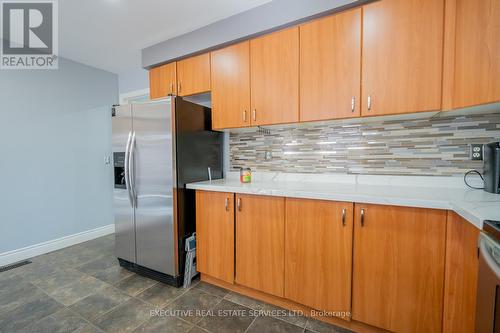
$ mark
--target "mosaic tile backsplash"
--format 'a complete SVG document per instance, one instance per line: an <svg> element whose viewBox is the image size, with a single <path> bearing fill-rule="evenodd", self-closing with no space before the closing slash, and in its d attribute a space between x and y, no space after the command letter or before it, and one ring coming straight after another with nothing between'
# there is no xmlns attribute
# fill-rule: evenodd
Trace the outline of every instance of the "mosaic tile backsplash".
<svg viewBox="0 0 500 333"><path fill-rule="evenodd" d="M482 171L482 161L470 161L469 144L500 141L500 112L491 114L458 116L442 116L425 119L401 120L372 120L366 123L325 122L268 127L269 133L262 133L257 128L234 131L230 133L230 168L250 167L255 171L312 173L338 173L394 175L430 175L443 176L464 174L467 170L476 169Z"/></svg>

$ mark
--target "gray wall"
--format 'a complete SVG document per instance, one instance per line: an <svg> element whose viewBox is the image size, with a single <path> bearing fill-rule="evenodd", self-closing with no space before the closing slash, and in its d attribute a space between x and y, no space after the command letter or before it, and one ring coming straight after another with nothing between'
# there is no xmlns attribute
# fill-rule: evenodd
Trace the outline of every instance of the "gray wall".
<svg viewBox="0 0 500 333"><path fill-rule="evenodd" d="M138 67L136 69L125 72L119 73L118 78L119 76L119 93L122 94L134 91L148 89L149 87L149 76L148 71L142 68Z"/></svg>
<svg viewBox="0 0 500 333"><path fill-rule="evenodd" d="M249 38L317 17L341 10L346 7L356 6L374 0L273 0L273 1L232 16L175 38L153 45L142 50L142 65L146 68L187 56L205 51L240 40Z"/></svg>
<svg viewBox="0 0 500 333"><path fill-rule="evenodd" d="M104 158L111 152L111 127L110 106L118 101L118 77L114 74L66 60L60 59L59 70L18 71L0 71L0 253L51 240L113 223L112 200L112 167L105 165Z"/></svg>

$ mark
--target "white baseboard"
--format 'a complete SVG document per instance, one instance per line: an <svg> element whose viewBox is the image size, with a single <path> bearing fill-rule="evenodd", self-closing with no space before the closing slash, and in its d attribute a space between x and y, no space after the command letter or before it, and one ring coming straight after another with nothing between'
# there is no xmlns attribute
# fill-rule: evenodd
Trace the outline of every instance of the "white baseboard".
<svg viewBox="0 0 500 333"><path fill-rule="evenodd" d="M18 249L2 253L0 253L0 267L31 258L40 255L74 245L114 233L115 231L115 227L113 223L105 226L67 236L41 243Z"/></svg>

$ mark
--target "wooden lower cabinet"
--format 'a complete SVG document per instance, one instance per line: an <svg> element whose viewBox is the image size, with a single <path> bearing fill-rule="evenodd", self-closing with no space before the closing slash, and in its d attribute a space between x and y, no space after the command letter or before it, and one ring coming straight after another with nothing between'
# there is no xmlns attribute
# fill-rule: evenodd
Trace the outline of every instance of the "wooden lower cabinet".
<svg viewBox="0 0 500 333"><path fill-rule="evenodd" d="M454 213L443 210L277 197L202 191L196 191L197 265L204 281L283 307L305 311L305 315L314 315L312 311L321 311L324 315L318 319L363 332L428 333L474 333L478 258L477 253L478 229Z"/></svg>
<svg viewBox="0 0 500 333"><path fill-rule="evenodd" d="M237 194L236 199L236 272L235 283L273 295L283 297L284 293L284 227L285 199L281 197L242 195Z"/></svg>
<svg viewBox="0 0 500 333"><path fill-rule="evenodd" d="M197 259L197 270L201 272L230 283L233 283L234 277L234 193L228 193L201 191L196 191L196 221L197 243L196 255Z"/></svg>
<svg viewBox="0 0 500 333"><path fill-rule="evenodd" d="M446 241L446 259L443 324L443 333L467 333L474 332L475 328L476 297L478 270L478 246L479 230L474 226L453 212L448 212L448 217Z"/></svg>
<svg viewBox="0 0 500 333"><path fill-rule="evenodd" d="M332 316L350 319L351 303L352 242L353 224L353 203L286 198L285 247L285 298L318 310L328 311Z"/></svg>
<svg viewBox="0 0 500 333"><path fill-rule="evenodd" d="M394 332L408 333L427 332L425 333L441 332L442 326L445 256L446 224L447 212L442 210L360 204L355 204L353 286L352 307L353 319Z"/></svg>

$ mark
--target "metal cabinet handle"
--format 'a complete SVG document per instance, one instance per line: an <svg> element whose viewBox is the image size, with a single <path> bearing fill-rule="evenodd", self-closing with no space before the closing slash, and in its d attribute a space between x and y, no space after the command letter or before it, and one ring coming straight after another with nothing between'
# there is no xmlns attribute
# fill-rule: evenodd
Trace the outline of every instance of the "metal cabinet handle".
<svg viewBox="0 0 500 333"><path fill-rule="evenodd" d="M243 112L243 122L246 123L246 115L247 111L245 109Z"/></svg>
<svg viewBox="0 0 500 333"><path fill-rule="evenodd" d="M226 198L225 201L225 210L228 211L229 211L229 198Z"/></svg>
<svg viewBox="0 0 500 333"><path fill-rule="evenodd" d="M253 120L254 121L256 121L256 109L254 109L252 114Z"/></svg>
<svg viewBox="0 0 500 333"><path fill-rule="evenodd" d="M365 219L365 209L361 209L361 225L363 228L365 221L364 221Z"/></svg>
<svg viewBox="0 0 500 333"><path fill-rule="evenodd" d="M170 94L173 94L174 85L171 81L170 86Z"/></svg>
<svg viewBox="0 0 500 333"><path fill-rule="evenodd" d="M344 207L342 210L342 225L345 226L346 224L346 210Z"/></svg>
<svg viewBox="0 0 500 333"><path fill-rule="evenodd" d="M181 90L181 82L178 82L178 94L180 94Z"/></svg>
<svg viewBox="0 0 500 333"><path fill-rule="evenodd" d="M241 211L242 210L242 206L241 199L239 196L237 200L237 205L238 211Z"/></svg>
<svg viewBox="0 0 500 333"><path fill-rule="evenodd" d="M355 110L355 104L356 98L354 95L351 100L351 111L354 112Z"/></svg>
<svg viewBox="0 0 500 333"><path fill-rule="evenodd" d="M367 105L368 111L370 111L372 107L372 99L370 95L369 94L367 101Z"/></svg>

